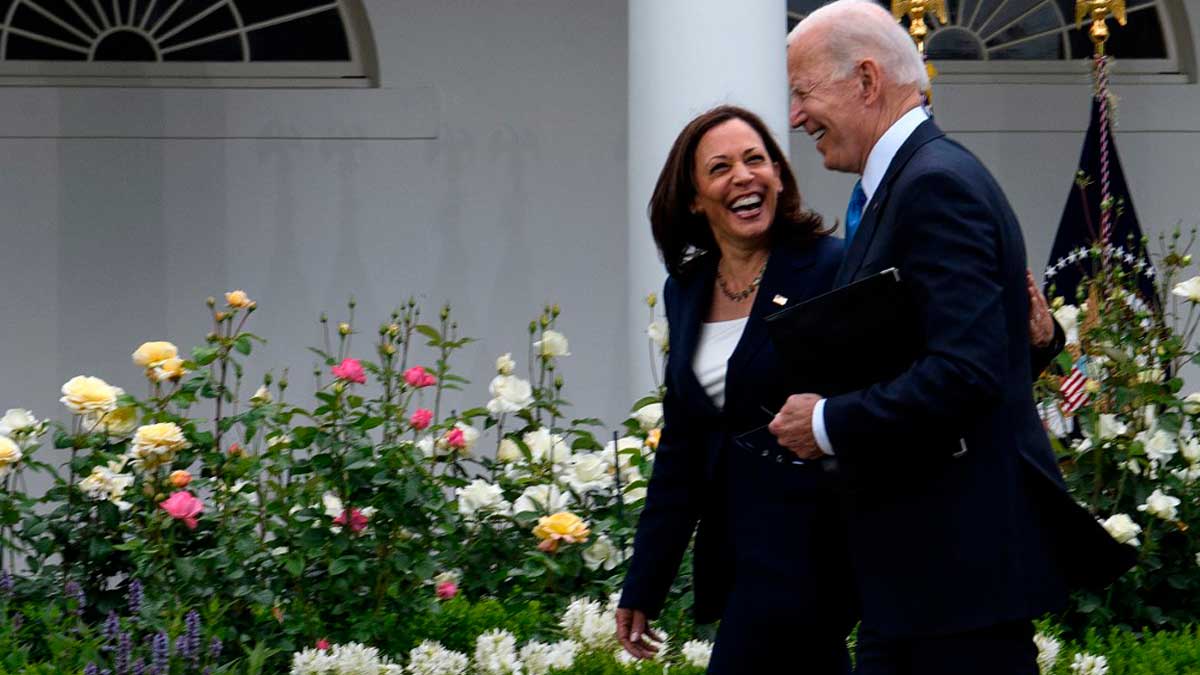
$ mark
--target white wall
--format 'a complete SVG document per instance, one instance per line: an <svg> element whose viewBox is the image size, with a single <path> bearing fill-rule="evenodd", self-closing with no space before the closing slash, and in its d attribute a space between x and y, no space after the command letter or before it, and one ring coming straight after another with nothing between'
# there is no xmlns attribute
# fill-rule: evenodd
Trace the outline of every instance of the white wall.
<svg viewBox="0 0 1200 675"><path fill-rule="evenodd" d="M483 404L495 355L511 350L525 367L526 326L545 302L558 302L573 356L562 361L568 396L580 416L600 415L615 423L626 409L621 326L625 318L626 104L625 1L562 4L553 0L367 1L379 53L383 90L305 91L4 89L0 100L0 407L30 407L40 416L64 417L57 388L69 377L86 372L140 394L145 384L128 356L145 339L169 339L183 347L199 343L208 329L204 297L243 287L260 303L250 327L271 342L253 361L253 376L288 364L296 393L311 389L312 356L304 347L318 344L317 315L325 309L335 321L344 315L346 297L356 296L362 331L356 352L364 356L379 321L411 294L419 296L433 319L441 302L451 301L463 333L481 338L456 364L475 384L458 406ZM186 139L181 136L213 135L216 128L235 138ZM297 114L297 107L322 111L321 115Z"/></svg>

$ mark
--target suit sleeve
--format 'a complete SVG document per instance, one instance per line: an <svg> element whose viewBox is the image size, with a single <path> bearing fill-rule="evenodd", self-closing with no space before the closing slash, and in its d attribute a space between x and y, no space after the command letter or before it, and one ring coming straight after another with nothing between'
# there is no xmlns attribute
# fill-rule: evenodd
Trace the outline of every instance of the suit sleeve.
<svg viewBox="0 0 1200 675"><path fill-rule="evenodd" d="M897 377L854 392L829 398L824 408L826 428L838 456L867 461L870 453L884 452L900 443L944 454L938 443L903 443L920 439L953 438L962 421L1001 401L1010 345L999 259L1001 226L982 189L945 170L919 175L902 194L904 200L895 221L901 229L894 244L902 247L897 264L912 290L922 353L909 369Z"/></svg>
<svg viewBox="0 0 1200 675"><path fill-rule="evenodd" d="M701 462L696 461L695 438L689 433L687 421L682 419L678 394L668 387L663 404L664 424L635 538L633 555L625 581L619 606L642 610L651 618L656 618L661 611L699 518L699 502L696 496L699 490ZM668 281L664 294L668 317L672 318L672 282ZM675 357L673 353L668 353L668 362ZM668 363L668 373L675 364Z"/></svg>

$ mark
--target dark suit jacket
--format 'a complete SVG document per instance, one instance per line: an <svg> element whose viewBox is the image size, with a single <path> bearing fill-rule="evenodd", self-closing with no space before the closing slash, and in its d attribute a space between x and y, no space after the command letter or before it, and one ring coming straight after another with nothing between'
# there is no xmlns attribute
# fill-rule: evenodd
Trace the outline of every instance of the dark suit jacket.
<svg viewBox="0 0 1200 675"><path fill-rule="evenodd" d="M849 537L865 623L883 635L896 637L960 632L1062 609L1070 586L1107 584L1132 564L1132 549L1115 543L1068 495L1032 399L1024 243L1017 221L998 184L974 156L948 138L929 119L899 149L874 196L835 280L839 286L891 267L897 267L915 295L914 329L921 345L919 356L907 371L891 380L826 400L823 418L839 464L855 483L847 503Z"/></svg>
<svg viewBox="0 0 1200 675"><path fill-rule="evenodd" d="M734 553L731 549L726 508L723 462L751 459L743 455L732 455L731 436L766 424L772 418L761 407L776 411L790 392L782 391L774 348L769 341L763 317L783 308L774 299L779 295L790 306L829 289L842 255L842 241L827 237L796 248L780 246L773 249L744 333L728 363L725 409L718 410L696 379L692 366L701 324L709 310L717 256L706 253L685 276L668 278L663 295L671 334L666 376L663 429L620 605L643 610L653 619L660 612L693 532L699 522L694 555L694 615L703 624L720 618L732 582ZM853 603L845 599L852 585L847 578L841 588L823 588L821 597L810 596L795 601L811 606L793 608L797 616L834 623L831 613L845 612ZM835 560L848 566L843 543L835 543L795 561L794 574L813 579L828 578L825 570L813 566ZM815 464L799 483L799 490L830 488L830 478ZM779 522L779 536L805 536L788 528L805 526ZM761 541L761 556L772 556L772 541ZM826 502L836 504L829 489L825 489Z"/></svg>

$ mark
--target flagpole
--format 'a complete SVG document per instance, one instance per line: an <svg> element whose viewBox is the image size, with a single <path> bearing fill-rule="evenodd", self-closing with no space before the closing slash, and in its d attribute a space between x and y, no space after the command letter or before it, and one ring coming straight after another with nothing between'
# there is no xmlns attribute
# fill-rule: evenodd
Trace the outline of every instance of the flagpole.
<svg viewBox="0 0 1200 675"><path fill-rule="evenodd" d="M1111 92L1109 86L1109 58L1106 54L1106 43L1110 35L1107 23L1108 18L1115 18L1122 27L1127 23L1125 0L1076 0L1076 25L1082 27L1083 21L1090 16L1091 22L1089 33L1095 48L1094 57L1095 61L1094 74L1096 96L1100 110L1100 157L1101 223L1099 243L1103 251L1102 260L1107 262L1112 229L1114 202L1111 192L1110 154L1111 140Z"/></svg>

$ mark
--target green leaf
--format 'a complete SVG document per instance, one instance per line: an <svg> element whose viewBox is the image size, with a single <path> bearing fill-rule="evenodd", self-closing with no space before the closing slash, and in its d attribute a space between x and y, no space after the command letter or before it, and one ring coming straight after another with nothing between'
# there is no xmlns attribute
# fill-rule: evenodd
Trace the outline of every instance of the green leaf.
<svg viewBox="0 0 1200 675"><path fill-rule="evenodd" d="M198 366L205 366L211 364L217 358L218 352L218 348L208 347L195 347L192 351L192 361Z"/></svg>
<svg viewBox="0 0 1200 675"><path fill-rule="evenodd" d="M440 333L436 329L431 326L423 324L415 326L415 330L429 339L428 346L435 347L439 346L442 340Z"/></svg>
<svg viewBox="0 0 1200 675"><path fill-rule="evenodd" d="M237 339L234 344L234 348L240 353L244 355L250 355L252 348L252 344L250 338L247 336L243 335Z"/></svg>

